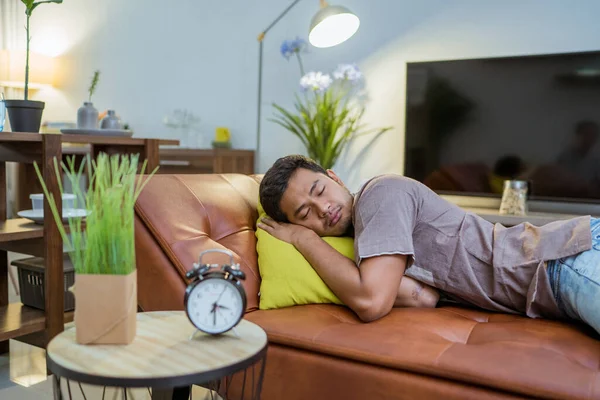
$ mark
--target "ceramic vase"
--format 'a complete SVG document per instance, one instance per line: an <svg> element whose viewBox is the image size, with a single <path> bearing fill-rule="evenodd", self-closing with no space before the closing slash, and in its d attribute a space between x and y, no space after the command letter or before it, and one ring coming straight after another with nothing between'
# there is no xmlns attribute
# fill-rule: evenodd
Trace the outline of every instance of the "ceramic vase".
<svg viewBox="0 0 600 400"><path fill-rule="evenodd" d="M121 129L121 122L119 118L116 114L114 110L108 110L107 115L102 119L100 128L103 129Z"/></svg>
<svg viewBox="0 0 600 400"><path fill-rule="evenodd" d="M84 105L78 109L77 118L77 129L97 129L98 125L98 117L99 113L97 109L93 105L93 103L89 102L84 102Z"/></svg>

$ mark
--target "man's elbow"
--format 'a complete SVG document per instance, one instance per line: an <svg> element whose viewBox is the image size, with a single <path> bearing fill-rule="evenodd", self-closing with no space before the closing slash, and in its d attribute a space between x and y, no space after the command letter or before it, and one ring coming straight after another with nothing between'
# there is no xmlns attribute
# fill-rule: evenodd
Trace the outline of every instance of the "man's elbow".
<svg viewBox="0 0 600 400"><path fill-rule="evenodd" d="M355 305L353 309L361 321L366 322L371 322L382 318L390 313L394 305L393 299L387 299L383 297L363 299ZM414 307L429 308L435 308L439 300L439 293L437 290L430 287L426 287L426 290L422 290L418 297L416 304L411 305Z"/></svg>
<svg viewBox="0 0 600 400"><path fill-rule="evenodd" d="M382 300L375 299L371 299L363 302L354 309L355 312L361 321L366 322L372 322L381 318L387 315L391 310L393 306L393 302Z"/></svg>

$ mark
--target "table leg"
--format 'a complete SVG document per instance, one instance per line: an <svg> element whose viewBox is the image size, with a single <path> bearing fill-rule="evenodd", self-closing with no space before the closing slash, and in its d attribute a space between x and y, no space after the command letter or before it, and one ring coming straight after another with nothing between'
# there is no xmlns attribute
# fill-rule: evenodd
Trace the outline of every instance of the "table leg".
<svg viewBox="0 0 600 400"><path fill-rule="evenodd" d="M9 304L8 287L8 276L9 272L8 253L5 251L0 251L0 306L6 306ZM6 200L6 191L7 187L6 176L6 162L0 162L0 220L4 221L7 219ZM9 340L0 342L0 354L4 354L9 352Z"/></svg>
<svg viewBox="0 0 600 400"><path fill-rule="evenodd" d="M9 304L8 293L8 277L9 271L8 252L1 250L0 253L0 306L6 306ZM0 354L5 354L9 353L9 339L4 341L0 341Z"/></svg>
<svg viewBox="0 0 600 400"><path fill-rule="evenodd" d="M178 387L180 388L168 389L158 389L152 388L152 400L188 400L190 395L191 387Z"/></svg>
<svg viewBox="0 0 600 400"><path fill-rule="evenodd" d="M57 375L53 374L52 376L53 386L53 396L54 400L63 400L63 398L60 383L60 379Z"/></svg>

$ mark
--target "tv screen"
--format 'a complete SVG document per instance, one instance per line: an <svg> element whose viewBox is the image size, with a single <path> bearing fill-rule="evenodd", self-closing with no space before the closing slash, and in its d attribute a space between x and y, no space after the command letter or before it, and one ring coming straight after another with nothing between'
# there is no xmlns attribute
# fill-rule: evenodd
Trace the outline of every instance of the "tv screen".
<svg viewBox="0 0 600 400"><path fill-rule="evenodd" d="M531 185L531 199L600 203L600 52L587 52L514 57L407 63L406 91L405 168L405 175L422 182L440 194L457 194L501 197L504 179L528 180Z"/></svg>

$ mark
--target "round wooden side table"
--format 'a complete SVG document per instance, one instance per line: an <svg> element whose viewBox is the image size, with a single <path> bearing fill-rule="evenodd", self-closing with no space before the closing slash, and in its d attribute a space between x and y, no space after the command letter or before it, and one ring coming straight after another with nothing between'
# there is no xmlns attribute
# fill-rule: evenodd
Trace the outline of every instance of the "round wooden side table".
<svg viewBox="0 0 600 400"><path fill-rule="evenodd" d="M200 332L191 324L183 311L137 313L137 332L134 341L128 345L79 345L75 339L75 328L69 328L51 340L47 347L47 367L53 373L55 399L63 399L60 380L64 379L93 385L132 388L146 387L152 389L152 399L188 399L191 385L201 385L227 398L233 375L239 373L236 377L243 375L241 398L259 399L266 361L267 339L266 333L258 326L243 319L235 329L220 336L212 336ZM246 384L246 375L253 380ZM239 393L239 385L234 385ZM125 399L128 391L124 389Z"/></svg>

